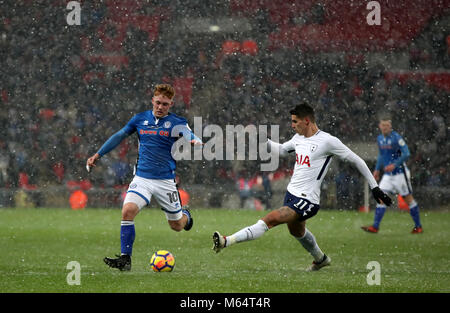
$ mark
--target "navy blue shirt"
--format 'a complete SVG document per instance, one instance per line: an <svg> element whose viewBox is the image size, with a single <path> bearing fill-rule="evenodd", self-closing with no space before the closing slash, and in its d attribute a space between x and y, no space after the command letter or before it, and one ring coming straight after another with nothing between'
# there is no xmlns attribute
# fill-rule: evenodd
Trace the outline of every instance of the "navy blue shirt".
<svg viewBox="0 0 450 313"><path fill-rule="evenodd" d="M172 146L179 137L183 136L189 140L195 139L200 141L200 139L193 134L189 127L186 119L175 114L171 113L159 119L154 116L153 111L149 110L136 115L118 132L108 139L98 152L101 157L116 147L126 137L136 132L139 138L138 159L136 170L136 175L142 177L152 179L171 179L175 178L176 162L172 156Z"/></svg>
<svg viewBox="0 0 450 313"><path fill-rule="evenodd" d="M379 152L376 165L375 170L379 170L390 164L395 164L395 169L390 173L385 173L387 174L394 175L403 172L406 167L405 161L409 158L410 154L407 144L397 132L393 131L385 137L382 133L377 137L377 141Z"/></svg>

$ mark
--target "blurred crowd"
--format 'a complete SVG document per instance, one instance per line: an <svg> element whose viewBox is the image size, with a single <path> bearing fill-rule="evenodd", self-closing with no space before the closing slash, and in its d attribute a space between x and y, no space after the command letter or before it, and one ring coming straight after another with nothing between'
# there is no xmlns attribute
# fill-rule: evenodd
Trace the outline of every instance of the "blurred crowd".
<svg viewBox="0 0 450 313"><path fill-rule="evenodd" d="M0 1L0 106L0 188L40 187L81 183L104 187L122 186L128 183L137 154L137 138L133 135L103 159L96 174L88 176L85 170L86 159L98 150L106 139L121 128L134 114L151 108L150 99L155 84L165 82L177 86L175 113L186 116L192 124L194 116L202 116L203 125L280 125L280 141L291 138L289 110L302 100L313 104L317 112L320 128L337 136L344 142L363 142L375 144L379 114L390 113L394 129L404 136L412 153L408 165L411 169L415 186L448 186L450 180L448 156L441 151L449 151L447 116L449 112L449 90L422 77L407 78L387 75L393 68L388 66L391 55L398 55L400 51L384 51L378 62L369 61L364 51L320 53L294 48L268 49L268 35L280 26L267 22L267 11L261 10L246 18L252 27L244 33L190 33L182 30L185 19L203 18L238 17L225 2L202 1L191 7L182 1L143 1L134 8L141 16L121 30L110 25L126 11L113 13L108 1L82 1L82 26L67 26L65 1L22 1ZM401 51L408 59L407 70L448 71L450 67L448 15L433 17L426 28ZM206 183L214 185L237 181L244 169L248 177L257 173L260 163L251 161L179 161L178 172L184 184ZM291 169L290 159L281 161L280 170ZM110 39L121 35L120 45L116 48ZM246 41L248 50L242 49Z"/></svg>

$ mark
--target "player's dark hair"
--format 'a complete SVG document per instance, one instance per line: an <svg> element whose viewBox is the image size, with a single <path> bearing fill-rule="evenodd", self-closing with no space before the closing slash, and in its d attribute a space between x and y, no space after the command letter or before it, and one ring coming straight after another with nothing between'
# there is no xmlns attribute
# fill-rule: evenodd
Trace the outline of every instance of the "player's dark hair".
<svg viewBox="0 0 450 313"><path fill-rule="evenodd" d="M300 103L302 104L297 105L294 109L290 110L290 114L295 115L300 118L304 118L307 117L313 122L315 122L315 113L313 108L309 105L305 103Z"/></svg>
<svg viewBox="0 0 450 313"><path fill-rule="evenodd" d="M171 99L173 98L175 94L175 90L174 89L171 85L167 84L157 84L154 91L154 96L159 96L157 95L161 94Z"/></svg>

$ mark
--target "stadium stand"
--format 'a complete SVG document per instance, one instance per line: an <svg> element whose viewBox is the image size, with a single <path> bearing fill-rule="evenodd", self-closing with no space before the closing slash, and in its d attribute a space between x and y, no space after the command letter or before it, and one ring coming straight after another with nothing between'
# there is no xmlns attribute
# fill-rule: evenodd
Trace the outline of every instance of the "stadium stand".
<svg viewBox="0 0 450 313"><path fill-rule="evenodd" d="M175 112L189 117L202 116L204 123L221 125L280 124L281 141L292 136L286 124L286 112L300 100L314 102L322 123L320 127L347 142L361 142L372 145L378 133L376 115L382 111L389 111L393 116L395 128L405 135L413 156L408 164L412 170L414 184L421 188L449 188L448 159L443 151L449 151L448 128L444 118L448 115L450 83L450 55L449 4L444 0L379 1L382 8L382 26L367 26L365 1L325 0L290 1L274 0L231 0L220 5L210 0L200 1L195 7L180 1L82 1L82 26L68 26L65 21L66 1L53 1L50 7L41 1L19 1L2 3L0 30L0 101L2 109L0 113L0 189L14 190L24 184L41 188L56 186L68 189L69 182L91 181L83 188L121 188L131 176L121 173L125 165L131 167L137 155L135 138L127 139L117 152L105 158L97 175L86 176L84 165L88 155L135 113L147 109L152 86L159 81L173 84L177 93ZM179 172L185 186L207 183L224 191L235 184L236 176L243 168L257 176L259 162L179 162ZM241 32L192 32L180 21L213 20L220 17L246 19L252 28ZM290 168L288 159L281 162L279 174ZM114 164L118 160L124 164Z"/></svg>

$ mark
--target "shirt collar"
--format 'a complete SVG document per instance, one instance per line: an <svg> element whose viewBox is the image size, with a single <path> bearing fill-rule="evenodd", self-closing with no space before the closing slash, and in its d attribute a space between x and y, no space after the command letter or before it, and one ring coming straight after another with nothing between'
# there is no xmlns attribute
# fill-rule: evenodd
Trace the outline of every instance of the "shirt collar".
<svg viewBox="0 0 450 313"><path fill-rule="evenodd" d="M154 114L152 110L150 111L153 118L155 122L155 124L158 124L159 121L167 117L168 115L169 117L170 111L169 114L166 115L160 118L157 118Z"/></svg>

